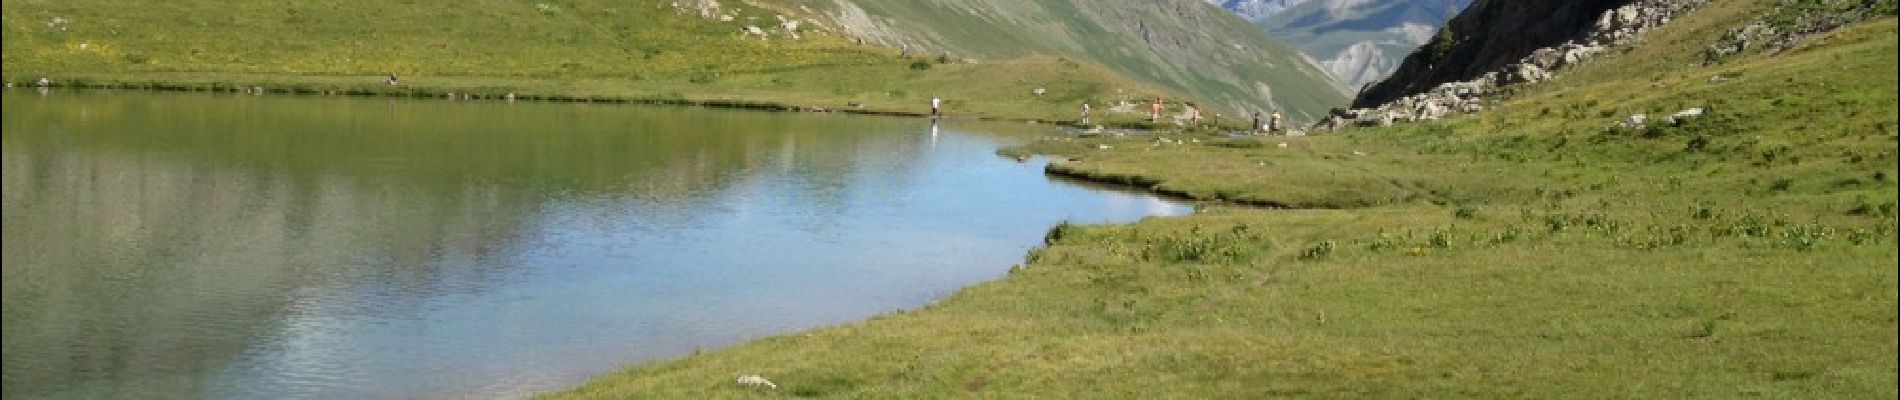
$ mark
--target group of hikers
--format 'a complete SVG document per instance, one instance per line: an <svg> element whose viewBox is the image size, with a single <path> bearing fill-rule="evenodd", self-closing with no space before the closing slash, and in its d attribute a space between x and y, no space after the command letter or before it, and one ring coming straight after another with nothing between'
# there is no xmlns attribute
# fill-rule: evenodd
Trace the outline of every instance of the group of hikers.
<svg viewBox="0 0 1900 400"><path fill-rule="evenodd" d="M1284 118L1280 110L1276 109L1270 115L1270 119L1263 125L1261 119L1261 112L1255 111L1252 115L1252 123L1248 126L1256 132L1277 132L1285 129L1283 124ZM1152 109L1149 122L1158 123L1162 120L1166 105L1164 99L1157 96L1152 105ZM1185 104L1188 122L1193 125L1197 126L1201 125L1202 117L1200 109L1193 103ZM1087 125L1092 123L1093 106L1085 101L1081 107L1081 123ZM933 116L935 113L935 102L933 98Z"/></svg>
<svg viewBox="0 0 1900 400"><path fill-rule="evenodd" d="M1270 119L1266 125L1261 125L1261 115L1257 110L1253 114L1253 126L1257 129L1263 130L1267 132L1278 132L1284 130L1283 120L1283 116L1280 110L1276 109L1270 114Z"/></svg>

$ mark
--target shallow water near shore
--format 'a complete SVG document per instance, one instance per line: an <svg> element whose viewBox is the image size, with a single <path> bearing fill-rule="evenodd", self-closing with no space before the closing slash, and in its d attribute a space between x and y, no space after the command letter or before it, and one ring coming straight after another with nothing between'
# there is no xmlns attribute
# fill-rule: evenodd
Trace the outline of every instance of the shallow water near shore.
<svg viewBox="0 0 1900 400"><path fill-rule="evenodd" d="M978 122L652 107L389 99L53 91L44 95L16 89L5 93L0 164L4 163L4 396L10 398L515 398L560 389L624 365L921 306L967 285L1001 277L1058 221L1115 222L1192 212L1183 202L1050 180L1038 160L1020 162L994 155L995 148L1020 138Z"/></svg>

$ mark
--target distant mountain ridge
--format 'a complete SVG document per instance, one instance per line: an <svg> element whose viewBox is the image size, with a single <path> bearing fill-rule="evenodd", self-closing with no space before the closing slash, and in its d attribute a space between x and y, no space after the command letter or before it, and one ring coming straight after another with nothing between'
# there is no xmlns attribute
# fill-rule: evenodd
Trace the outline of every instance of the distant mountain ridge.
<svg viewBox="0 0 1900 400"><path fill-rule="evenodd" d="M1313 0L1205 0L1211 4L1216 5L1228 10L1251 22L1260 23L1266 21L1271 17L1287 9Z"/></svg>
<svg viewBox="0 0 1900 400"><path fill-rule="evenodd" d="M1311 121L1343 103L1351 92L1296 49L1272 39L1243 20L1199 0L1037 1L1001 0L931 1L907 0L782 0L821 15L843 33L888 46L903 47L929 57L1000 59L1035 55L1054 55L1102 65L1108 69L1171 89L1205 102L1214 110L1238 113L1282 108L1294 121Z"/></svg>
<svg viewBox="0 0 1900 400"><path fill-rule="evenodd" d="M1318 62L1343 85L1355 90L1384 77L1396 69L1400 61L1414 49L1427 42L1448 19L1470 4L1469 0L1207 0L1248 19L1268 32L1271 37L1293 45Z"/></svg>

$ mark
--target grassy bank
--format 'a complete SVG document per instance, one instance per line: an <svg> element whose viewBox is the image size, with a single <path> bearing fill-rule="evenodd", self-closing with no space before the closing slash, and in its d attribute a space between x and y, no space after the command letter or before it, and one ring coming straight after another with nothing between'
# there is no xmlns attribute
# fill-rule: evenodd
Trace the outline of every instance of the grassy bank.
<svg viewBox="0 0 1900 400"><path fill-rule="evenodd" d="M1418 397L1615 398L1890 398L1896 396L1897 342L1896 156L1900 133L1895 94L1896 22L1889 18L1814 38L1788 53L1749 55L1712 66L1698 66L1699 48L1760 9L1762 1L1724 0L1649 35L1644 43L1526 89L1481 116L1305 138L1227 139L1211 137L1051 138L1014 151L1063 155L1052 173L1150 187L1203 199L1291 206L1286 211L1214 206L1192 217L1152 219L1124 226L1060 226L1008 278L968 288L932 306L812 332L781 336L612 373L553 398L729 398L786 396L904 398L999 397L1106 398ZM759 374L778 383L778 390L736 384L739 374ZM1674 125L1652 122L1694 106L1706 115ZM1653 125L1631 129L1612 127L1633 113L1648 113Z"/></svg>
<svg viewBox="0 0 1900 400"><path fill-rule="evenodd" d="M1147 114L1107 112L1104 100L1126 96L1132 99L1159 91L1082 64L1056 58L1031 58L978 64L935 64L921 71L896 62L885 65L821 67L764 74L733 74L711 82L641 80L608 77L404 76L396 87L381 83L386 76L356 75L299 75L210 72L152 72L49 75L59 87L245 93L255 90L270 94L381 96L460 99L502 100L512 93L520 101L562 101L686 105L784 110L849 112L892 115L928 115L931 97L942 97L946 114L958 117L1073 122L1079 117L1079 107L1085 100L1098 106L1094 123L1116 126L1143 125ZM42 74L10 73L4 77L20 90ZM1033 95L1033 87L1049 88L1045 95Z"/></svg>

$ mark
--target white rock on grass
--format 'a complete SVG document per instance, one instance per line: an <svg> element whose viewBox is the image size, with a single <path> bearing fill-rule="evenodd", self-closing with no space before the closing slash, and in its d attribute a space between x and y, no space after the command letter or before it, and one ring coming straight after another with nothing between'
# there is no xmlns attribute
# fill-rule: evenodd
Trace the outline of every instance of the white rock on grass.
<svg viewBox="0 0 1900 400"><path fill-rule="evenodd" d="M1678 125L1690 119L1694 119L1699 118L1705 115L1705 109L1700 107L1696 107L1683 110L1671 115L1668 119L1668 122L1672 125Z"/></svg>
<svg viewBox="0 0 1900 400"><path fill-rule="evenodd" d="M747 374L749 375L742 375L737 378L737 383L747 386L756 387L765 387L773 389L777 389L776 384L765 378L759 375Z"/></svg>
<svg viewBox="0 0 1900 400"><path fill-rule="evenodd" d="M1629 116L1619 125L1622 127L1632 129L1639 129L1647 125L1647 115L1643 113L1638 113Z"/></svg>

